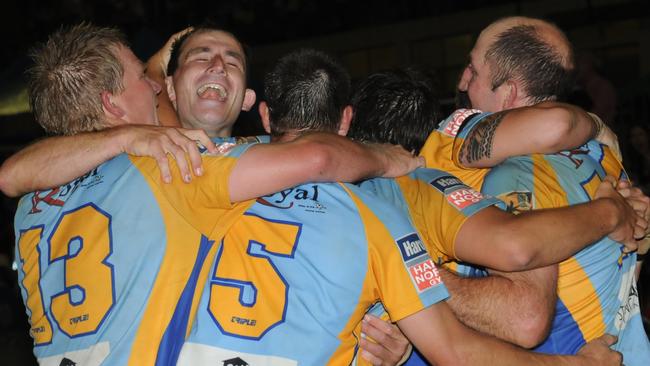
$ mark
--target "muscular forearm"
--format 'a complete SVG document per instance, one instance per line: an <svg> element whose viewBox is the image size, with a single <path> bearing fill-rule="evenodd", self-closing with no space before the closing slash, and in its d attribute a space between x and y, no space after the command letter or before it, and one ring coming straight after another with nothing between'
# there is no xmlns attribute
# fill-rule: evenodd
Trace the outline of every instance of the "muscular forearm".
<svg viewBox="0 0 650 366"><path fill-rule="evenodd" d="M531 271L525 275L503 273L480 278L462 278L440 268L441 275L451 295L447 302L456 316L466 325L481 332L489 334L526 348L530 348L540 343L546 336L551 324L556 295L557 272L556 268L545 268Z"/></svg>
<svg viewBox="0 0 650 366"><path fill-rule="evenodd" d="M478 168L493 167L509 157L537 153L552 153L580 146L595 136L596 125L588 113L578 107L556 102L544 102L536 105L504 111L488 116L476 126L464 141L461 156L461 161L465 166Z"/></svg>
<svg viewBox="0 0 650 366"><path fill-rule="evenodd" d="M502 238L524 236L521 243L516 244L528 250L527 261L520 269L526 269L537 268L557 263L568 258L586 246L610 234L617 226L618 221L616 204L613 200L605 198L592 201L588 203L548 210L538 210L521 214L513 217L510 225L504 225L503 230L507 231Z"/></svg>
<svg viewBox="0 0 650 366"><path fill-rule="evenodd" d="M239 160L230 177L229 184L231 201L236 202L271 193L306 182L330 182L334 181L351 182L374 176L395 176L405 174L418 166L417 160L406 153L397 151L394 147L373 145L369 146L353 142L343 137L329 133L313 133L301 137L291 142L256 145L247 151Z"/></svg>
<svg viewBox="0 0 650 366"><path fill-rule="evenodd" d="M399 326L405 334L431 363L438 365L552 365L589 365L589 362L595 362L602 361L602 364L617 364L612 362L598 359L602 355L598 355L590 360L583 356L569 356L547 355L530 352L492 337L481 334L462 325L453 315L446 304L440 303L397 322ZM603 346L598 350L604 354L610 352ZM606 355L611 357L611 353Z"/></svg>
<svg viewBox="0 0 650 366"><path fill-rule="evenodd" d="M0 187L7 196L17 196L31 191L49 189L66 183L84 174L105 161L122 152L114 130L106 130L100 132L84 133L73 136L54 137L45 139L35 143L18 152L6 160L0 169Z"/></svg>
<svg viewBox="0 0 650 366"><path fill-rule="evenodd" d="M581 249L607 235L616 228L620 209L616 202L608 198L603 198L583 204L559 208L527 212L517 215L512 215L496 209L484 210L475 215L463 225L456 239L456 255L464 261L503 271L522 271L547 266L565 260ZM476 244L491 249L489 253L475 249Z"/></svg>

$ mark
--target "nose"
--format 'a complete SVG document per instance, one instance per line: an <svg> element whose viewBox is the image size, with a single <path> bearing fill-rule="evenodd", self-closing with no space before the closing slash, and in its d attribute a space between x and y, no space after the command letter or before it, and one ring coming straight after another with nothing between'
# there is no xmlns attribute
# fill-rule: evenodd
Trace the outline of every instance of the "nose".
<svg viewBox="0 0 650 366"><path fill-rule="evenodd" d="M469 81L471 77L471 71L468 64L468 66L466 66L462 73L459 81L457 85L457 88L459 91L466 92L468 88Z"/></svg>
<svg viewBox="0 0 650 366"><path fill-rule="evenodd" d="M225 64L221 56L216 54L213 58L211 63L208 69L208 72L214 73L225 74L226 70L224 66L225 66Z"/></svg>
<svg viewBox="0 0 650 366"><path fill-rule="evenodd" d="M157 82L153 80L147 76L145 76L146 79L149 84L157 96L161 91L161 85Z"/></svg>

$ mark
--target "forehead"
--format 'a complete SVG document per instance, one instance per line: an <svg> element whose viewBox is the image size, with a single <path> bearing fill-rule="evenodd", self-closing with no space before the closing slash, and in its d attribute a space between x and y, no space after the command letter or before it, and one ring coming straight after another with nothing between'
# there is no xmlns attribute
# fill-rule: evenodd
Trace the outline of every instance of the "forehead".
<svg viewBox="0 0 650 366"><path fill-rule="evenodd" d="M236 38L231 34L226 32L213 30L215 31L202 31L198 33L190 35L183 45L181 52L181 58L185 56L188 51L198 48L204 48L212 50L216 50L217 48L221 48L241 54L243 56L244 54L242 46Z"/></svg>
<svg viewBox="0 0 650 366"><path fill-rule="evenodd" d="M496 40L496 36L506 29L506 24L494 24L489 26L481 32L470 54L471 58L474 63L483 63L484 59L485 53L492 43Z"/></svg>

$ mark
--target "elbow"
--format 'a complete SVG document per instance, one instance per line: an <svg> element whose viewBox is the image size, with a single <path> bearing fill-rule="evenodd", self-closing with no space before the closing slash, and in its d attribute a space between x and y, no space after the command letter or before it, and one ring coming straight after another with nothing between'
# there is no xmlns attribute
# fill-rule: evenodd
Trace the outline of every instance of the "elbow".
<svg viewBox="0 0 650 366"><path fill-rule="evenodd" d="M535 255L533 251L529 249L525 242L520 240L511 240L511 248L509 248L510 256L509 254L510 259L507 264L510 268L504 271L514 272L519 271L524 271L532 269L535 267L534 260L535 262Z"/></svg>
<svg viewBox="0 0 650 366"><path fill-rule="evenodd" d="M10 177L12 175L10 166L9 162L5 161L0 168L0 189L2 193L9 197L16 197L23 193L16 189Z"/></svg>
<svg viewBox="0 0 650 366"><path fill-rule="evenodd" d="M330 145L316 141L308 141L304 147L304 152L309 158L308 166L309 168L309 176L311 176L313 180L322 182L327 181L332 181L335 176L336 164L335 153Z"/></svg>
<svg viewBox="0 0 650 366"><path fill-rule="evenodd" d="M583 144L590 138L593 129L591 119L588 114L579 108L567 104L555 102L543 102L531 108L534 113L533 119L539 122L543 129L537 129L538 133L531 136L531 141L536 148L538 153L555 153L559 151L571 149Z"/></svg>
<svg viewBox="0 0 650 366"><path fill-rule="evenodd" d="M524 348L530 349L542 343L547 337L551 327L552 314L547 309L540 309L540 307L535 307L532 309L522 312L518 319L515 320L512 343Z"/></svg>
<svg viewBox="0 0 650 366"><path fill-rule="evenodd" d="M546 110L548 127L541 143L544 148L544 153L555 153L555 152L567 149L567 138L576 135L577 127L577 117L575 112L565 107L553 107ZM571 140L572 144L575 141L576 146L580 145L579 140L586 140L589 136L574 136L577 138Z"/></svg>
<svg viewBox="0 0 650 366"><path fill-rule="evenodd" d="M493 241L489 248L495 248L499 255L494 256L499 260L488 266L496 270L506 272L513 272L522 271L530 269L534 266L535 254L530 243L526 239L526 235L518 233L517 230L510 229L510 225L505 224L498 228L500 233L490 237Z"/></svg>

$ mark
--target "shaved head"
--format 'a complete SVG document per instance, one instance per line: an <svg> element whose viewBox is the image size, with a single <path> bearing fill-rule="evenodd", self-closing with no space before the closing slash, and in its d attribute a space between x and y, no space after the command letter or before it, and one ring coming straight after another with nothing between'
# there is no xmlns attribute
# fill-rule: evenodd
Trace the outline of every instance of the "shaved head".
<svg viewBox="0 0 650 366"><path fill-rule="evenodd" d="M574 79L574 58L571 44L565 35L555 24L539 19L517 16L500 19L492 23L481 32L470 54L469 62L458 84L458 90L467 93L472 107L492 112L534 104L546 100L556 100L564 98L572 88Z"/></svg>

